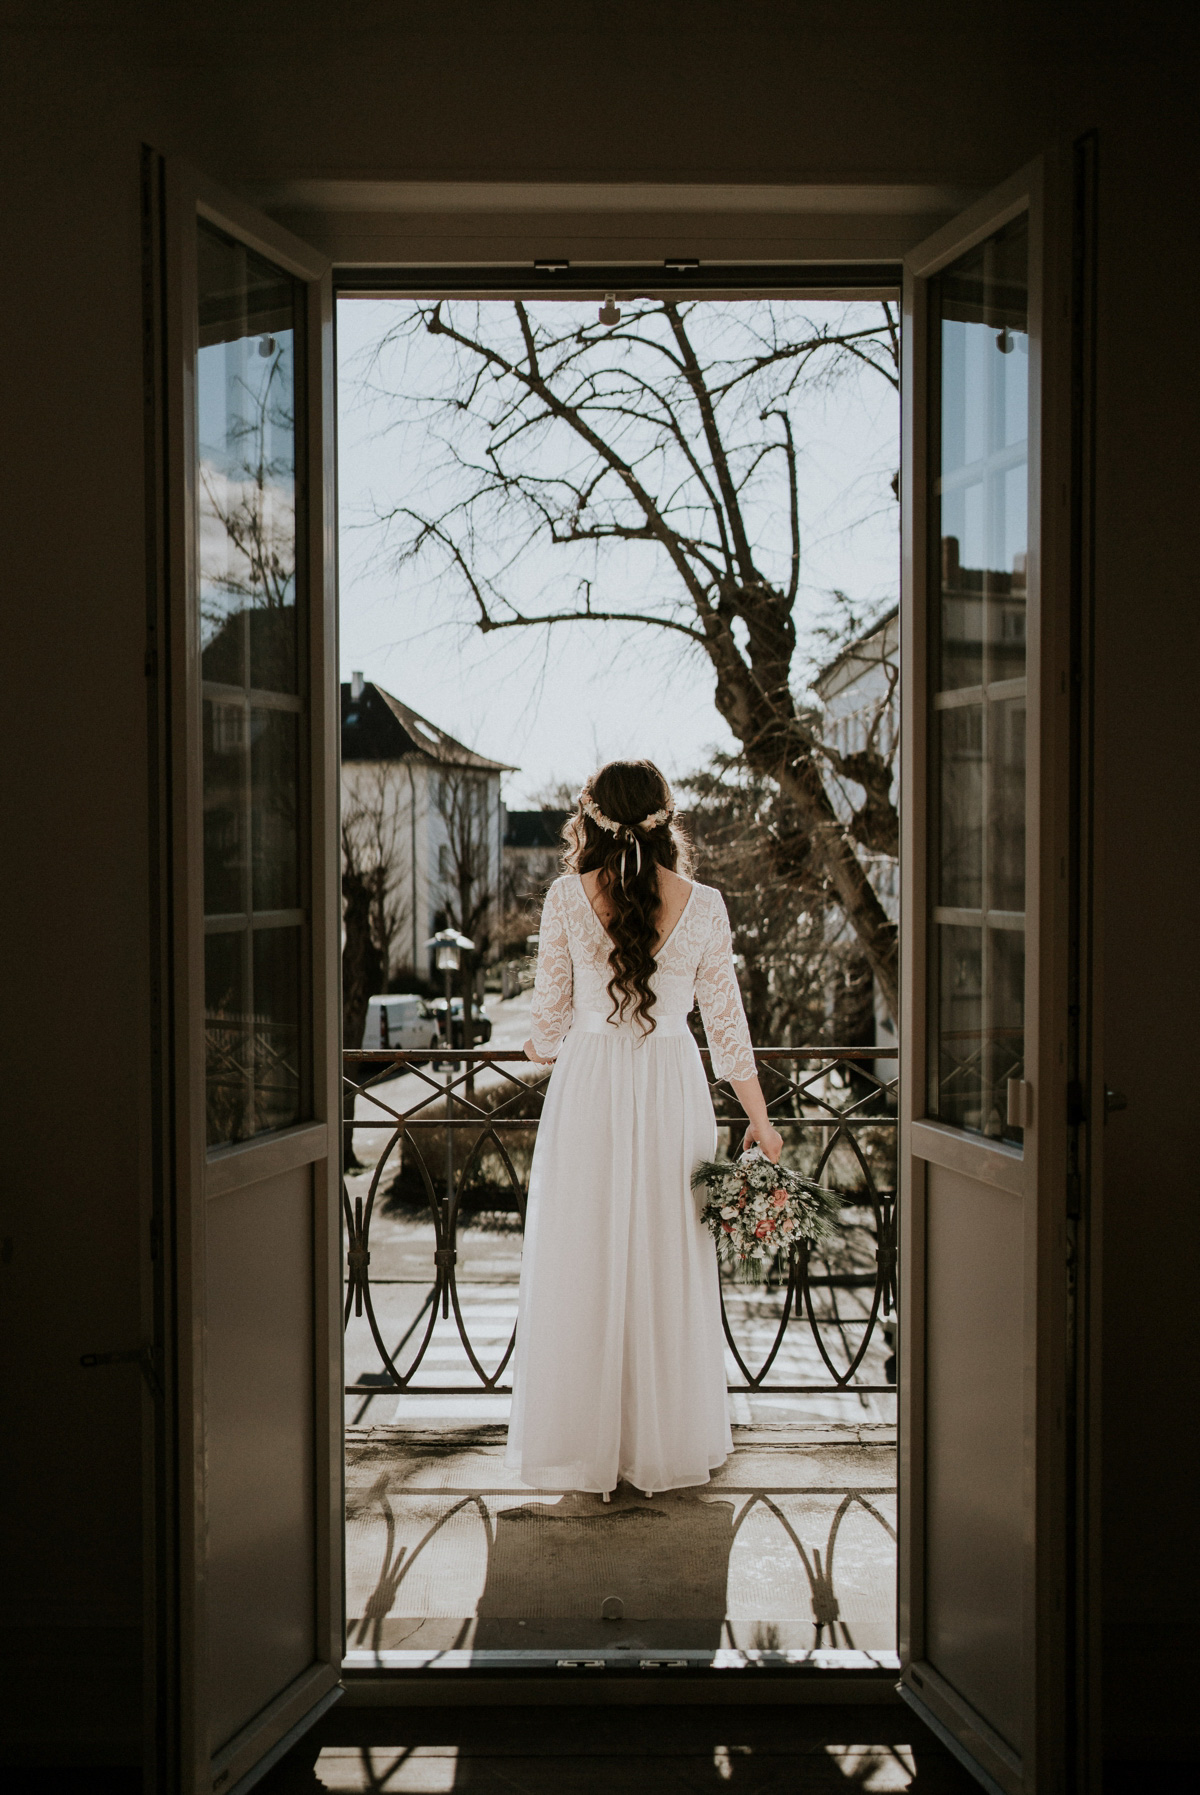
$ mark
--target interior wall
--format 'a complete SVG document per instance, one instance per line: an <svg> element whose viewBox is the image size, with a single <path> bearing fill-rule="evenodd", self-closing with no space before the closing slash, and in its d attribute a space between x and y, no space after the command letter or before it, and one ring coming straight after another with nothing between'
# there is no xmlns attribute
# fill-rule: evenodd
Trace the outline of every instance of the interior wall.
<svg viewBox="0 0 1200 1795"><path fill-rule="evenodd" d="M1191 221L1196 195L1195 61L1132 80L1101 141L1096 580L1101 932L1098 991L1102 1012L1098 1057L1105 1084L1127 1100L1101 1127L1103 1250L1102 1490L1103 1614L1106 1728L1114 1754L1132 1758L1192 1755L1198 1734L1195 1707L1186 1697L1200 1670L1194 1618L1198 1594L1194 1480L1188 1461L1196 1345L1193 1268L1200 1263L1199 1105L1175 1044L1187 1036L1198 993L1196 941L1200 864L1196 769L1200 747L1195 681L1200 645L1193 561L1200 376L1195 355L1181 351L1190 299L1200 283L1200 250Z"/></svg>
<svg viewBox="0 0 1200 1795"><path fill-rule="evenodd" d="M1102 1044L1108 1080L1130 1100L1104 1131L1103 1474L1108 1749L1117 1756L1195 1746L1195 1713L1180 1698L1197 1594L1182 1436L1189 1424L1197 1176L1184 1033L1194 1006L1195 745L1193 549L1196 365L1188 324L1195 282L1195 10L1186 4L882 4L880 0L761 0L745 9L710 0L494 7L481 0L316 4L314 0L213 0L201 11L131 0L5 4L0 79L6 233L3 536L5 1074L3 1437L21 1445L3 1482L7 1646L25 1668L58 1655L53 1730L24 1685L19 1732L29 1752L118 1758L135 1750L142 1535L142 1391L131 1367L82 1372L79 1354L134 1345L146 1335L149 1025L138 145L183 154L354 259L490 260L683 254L876 256L945 216L951 200L1001 179L1061 130L1099 131L1101 265L1097 576ZM372 203L325 183L428 183L702 183L809 188L810 199L711 213L646 193L632 210L466 203L414 210L410 188ZM810 198L832 183L877 190L849 222Z"/></svg>
<svg viewBox="0 0 1200 1795"><path fill-rule="evenodd" d="M148 969L139 215L137 140L112 126L111 96L85 68L36 86L3 52L5 278L3 282L2 533L3 794L0 953L3 957L3 1146L0 1290L0 1522L4 1743L14 1756L54 1748L57 1761L137 1761L140 1730L143 1386L136 1365L81 1369L81 1354L125 1350L148 1338L142 1312L147 1177Z"/></svg>

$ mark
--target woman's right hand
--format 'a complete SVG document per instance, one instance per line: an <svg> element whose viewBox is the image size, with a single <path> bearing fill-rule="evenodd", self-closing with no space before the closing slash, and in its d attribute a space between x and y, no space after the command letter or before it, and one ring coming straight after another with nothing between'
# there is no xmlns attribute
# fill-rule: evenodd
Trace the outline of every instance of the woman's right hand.
<svg viewBox="0 0 1200 1795"><path fill-rule="evenodd" d="M537 1052L532 1039L528 1039L523 1045L523 1051L527 1059L538 1065L550 1065L554 1063L552 1059L541 1056Z"/></svg>
<svg viewBox="0 0 1200 1795"><path fill-rule="evenodd" d="M783 1146L782 1136L769 1122L759 1125L752 1122L747 1128L743 1143L743 1151L754 1145L758 1145L766 1158L773 1164L778 1164Z"/></svg>

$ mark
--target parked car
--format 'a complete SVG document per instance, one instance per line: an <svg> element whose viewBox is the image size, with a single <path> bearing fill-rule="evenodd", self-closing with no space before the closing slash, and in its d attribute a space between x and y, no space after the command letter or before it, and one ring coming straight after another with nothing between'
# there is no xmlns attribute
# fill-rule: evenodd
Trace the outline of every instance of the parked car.
<svg viewBox="0 0 1200 1795"><path fill-rule="evenodd" d="M473 1044L478 1047L489 1041L492 1034L492 1021L486 1014L481 1004L475 1002L472 1006L473 1032ZM450 1046L462 1049L463 1044L463 1004L461 998L453 998L450 1005L451 1025ZM442 998L431 1001L430 1008L436 1015L443 1042L445 1037L445 1023L446 1001Z"/></svg>
<svg viewBox="0 0 1200 1795"><path fill-rule="evenodd" d="M363 1049L434 1049L441 1044L441 1036L437 1018L430 1004L419 995L397 994L370 997L362 1042Z"/></svg>

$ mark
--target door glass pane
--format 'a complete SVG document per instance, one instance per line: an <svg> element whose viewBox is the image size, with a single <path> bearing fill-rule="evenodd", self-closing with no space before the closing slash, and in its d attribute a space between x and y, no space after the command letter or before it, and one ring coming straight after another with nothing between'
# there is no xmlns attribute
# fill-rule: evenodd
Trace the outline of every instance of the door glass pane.
<svg viewBox="0 0 1200 1795"><path fill-rule="evenodd" d="M203 222L198 227L199 327L196 378L197 414L198 607L203 688L203 788L209 1144L228 1144L298 1121L306 1112L306 898L300 831L307 710L303 668L305 582L299 552L296 485L298 377L294 348L302 298L298 282Z"/></svg>
<svg viewBox="0 0 1200 1795"><path fill-rule="evenodd" d="M965 256L932 283L936 393L932 412L936 433L931 528L936 585L931 604L931 904L929 1112L948 1124L1017 1142L1021 1131L1008 1126L1006 1082L1023 1076L1025 859L1026 599L1029 403L1027 221L1021 217Z"/></svg>
<svg viewBox="0 0 1200 1795"><path fill-rule="evenodd" d="M268 708L255 708L250 711L251 725L250 769L253 840L253 902L256 912L298 907L300 900L299 819L299 718L295 713Z"/></svg>
<svg viewBox="0 0 1200 1795"><path fill-rule="evenodd" d="M248 932L207 933L205 937L205 979L208 1142L212 1144L242 1140L250 1133L249 1119L253 1095L253 1052L251 1014L245 960L249 945Z"/></svg>
<svg viewBox="0 0 1200 1795"><path fill-rule="evenodd" d="M202 223L199 228L199 350L196 393L199 445L197 493L200 525L198 550L203 671L205 679L240 686L245 682L248 660L253 685L270 690L297 692L298 646L297 609L295 281L236 242Z"/></svg>
<svg viewBox="0 0 1200 1795"><path fill-rule="evenodd" d="M986 857L990 876L990 903L993 910L1023 914L1025 899L1025 859L1026 699L1022 697L995 700L988 708L989 738Z"/></svg>
<svg viewBox="0 0 1200 1795"><path fill-rule="evenodd" d="M246 863L245 708L240 699L233 702L205 698L202 706L203 748L204 882L206 916L243 911Z"/></svg>
<svg viewBox="0 0 1200 1795"><path fill-rule="evenodd" d="M941 906L978 910L982 902L983 846L982 834L983 708L978 702L935 712L934 722L940 772L940 857L938 871L937 901Z"/></svg>
<svg viewBox="0 0 1200 1795"><path fill-rule="evenodd" d="M253 937L255 1066L254 1134L285 1126L300 1120L301 930L297 927L257 929Z"/></svg>
<svg viewBox="0 0 1200 1795"><path fill-rule="evenodd" d="M937 931L938 963L937 974L938 1008L933 1017L940 1046L939 1062L941 1115L963 1127L981 1129L981 1084L980 1065L983 1055L983 977L981 928L943 924Z"/></svg>

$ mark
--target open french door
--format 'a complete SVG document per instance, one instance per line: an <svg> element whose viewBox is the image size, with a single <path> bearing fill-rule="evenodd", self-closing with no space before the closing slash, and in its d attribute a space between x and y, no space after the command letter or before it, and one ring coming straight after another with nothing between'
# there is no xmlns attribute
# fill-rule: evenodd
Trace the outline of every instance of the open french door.
<svg viewBox="0 0 1200 1795"><path fill-rule="evenodd" d="M1067 1333L1070 630L1070 191L1049 158L1026 169L916 249L906 262L903 475L904 960L902 1165L904 1178L900 1629L904 1693L990 1788L1013 1794L1064 1788L1068 1742Z"/></svg>
<svg viewBox="0 0 1200 1795"><path fill-rule="evenodd" d="M160 721L160 870L164 943L164 1322L166 1417L161 1458L158 1784L169 1789L233 1795L337 1696L342 1647L338 1055L339 1051L336 682L330 269L322 256L189 171L147 157L148 304L162 387L150 460L159 468L159 609L152 621Z"/></svg>

